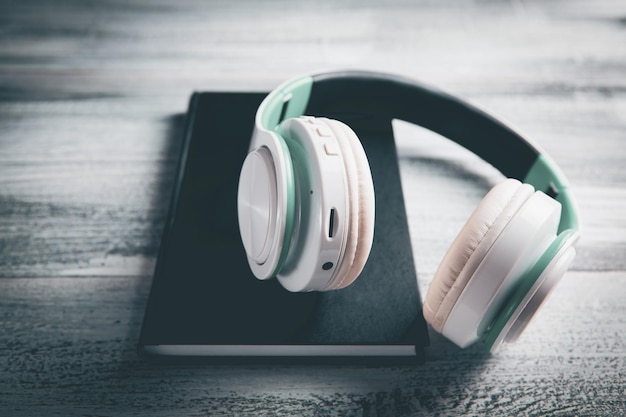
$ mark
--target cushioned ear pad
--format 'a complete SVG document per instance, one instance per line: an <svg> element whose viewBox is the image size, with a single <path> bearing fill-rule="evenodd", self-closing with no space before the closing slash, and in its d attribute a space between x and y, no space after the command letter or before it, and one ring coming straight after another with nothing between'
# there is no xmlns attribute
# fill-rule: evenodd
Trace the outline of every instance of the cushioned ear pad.
<svg viewBox="0 0 626 417"><path fill-rule="evenodd" d="M373 184L369 164L364 150L356 134L344 123L334 120L322 118L317 118L318 121L322 121L332 130L339 145L344 162L348 188L349 204L349 210L344 215L344 219L347 223L348 229L344 254L337 268L337 272L329 284L327 289L336 289L343 288L351 284L358 276L364 267L370 252L374 235L375 201Z"/></svg>
<svg viewBox="0 0 626 417"><path fill-rule="evenodd" d="M520 208L534 193L534 187L514 179L507 179L492 188L475 210L457 237L444 257L434 276L423 305L423 313L425 318L433 327L436 331L441 332L447 318L463 290L486 254L509 221Z"/></svg>

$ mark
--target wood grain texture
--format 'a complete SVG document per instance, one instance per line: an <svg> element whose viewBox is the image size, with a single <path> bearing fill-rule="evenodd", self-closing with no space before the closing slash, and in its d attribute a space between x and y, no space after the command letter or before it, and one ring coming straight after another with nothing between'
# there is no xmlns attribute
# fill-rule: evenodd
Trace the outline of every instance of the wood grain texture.
<svg viewBox="0 0 626 417"><path fill-rule="evenodd" d="M134 344L149 286L149 278L77 278L5 279L0 281L3 298L1 339L7 341L0 357L3 373L0 383L0 404L7 415L51 415L57 412L64 415L245 415L364 416L437 414L554 415L619 415L624 406L626 368L623 294L626 289L624 274L609 273L598 276L590 272L571 273L544 308L521 342L507 347L493 357L475 347L461 351L439 337L433 337L426 365L417 367L295 366L247 365L233 366L165 366L142 362L135 357ZM590 288L589 280L599 281Z"/></svg>
<svg viewBox="0 0 626 417"><path fill-rule="evenodd" d="M0 1L0 342L0 416L73 415L405 416L420 415L625 415L626 411L626 170L626 3L619 1L404 2L400 1L150 1ZM476 347L461 351L433 333L427 362L423 367L237 366L164 366L142 362L134 352L171 190L183 117L189 95L194 90L267 90L296 73L336 67L366 68L405 74L462 95L511 121L548 151L569 177L583 215L583 234L573 268L520 341L489 357ZM423 294L447 246L480 198L501 177L482 161L414 127L397 122L400 160L420 287Z"/></svg>

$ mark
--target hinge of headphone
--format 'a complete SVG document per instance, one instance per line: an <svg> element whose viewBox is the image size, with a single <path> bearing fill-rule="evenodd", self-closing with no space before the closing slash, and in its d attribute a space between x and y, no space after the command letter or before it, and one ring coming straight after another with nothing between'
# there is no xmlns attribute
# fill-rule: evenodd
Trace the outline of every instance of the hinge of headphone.
<svg viewBox="0 0 626 417"><path fill-rule="evenodd" d="M559 193L559 191L554 182L550 182L548 187L547 190L544 191L548 196L554 199L556 199Z"/></svg>

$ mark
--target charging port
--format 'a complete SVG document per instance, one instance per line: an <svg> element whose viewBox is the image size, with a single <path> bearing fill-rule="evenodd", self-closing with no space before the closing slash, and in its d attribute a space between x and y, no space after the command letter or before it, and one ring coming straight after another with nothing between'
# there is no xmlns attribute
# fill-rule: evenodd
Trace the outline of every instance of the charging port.
<svg viewBox="0 0 626 417"><path fill-rule="evenodd" d="M335 231L335 225L336 221L335 216L336 216L336 212L335 208L331 208L330 213L329 220L328 237L332 239L334 235Z"/></svg>

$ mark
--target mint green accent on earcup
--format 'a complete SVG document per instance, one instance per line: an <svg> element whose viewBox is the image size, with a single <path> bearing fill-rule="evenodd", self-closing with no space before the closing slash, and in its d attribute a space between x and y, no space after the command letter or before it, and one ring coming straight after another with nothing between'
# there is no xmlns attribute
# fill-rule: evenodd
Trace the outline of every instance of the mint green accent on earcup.
<svg viewBox="0 0 626 417"><path fill-rule="evenodd" d="M283 120L304 115L305 110L309 99L314 79L310 76L304 76L289 81L288 83L284 84L270 94L261 113L261 126L267 130L274 131L277 125ZM284 110L283 109L286 101L289 101Z"/></svg>
<svg viewBox="0 0 626 417"><path fill-rule="evenodd" d="M299 222L302 223L303 219L308 217L303 208L302 197L297 195L301 187L310 188L310 181L309 176L310 168L308 159L306 153L283 128L281 124L276 127L275 132L281 139L281 145L285 148L289 149L291 181L288 187L288 214L283 243L283 247L275 275L282 271L287 261L287 255L291 253L297 252L297 248L292 247L293 243L293 236L296 219L296 209L298 213Z"/></svg>
<svg viewBox="0 0 626 417"><path fill-rule="evenodd" d="M571 229L578 230L580 229L578 210L570 192L568 188L569 185L564 175L555 163L550 159L544 155L539 155L537 159L527 174L523 181L534 186L536 190L544 191L545 192L553 187L556 187L557 194L555 199L562 205L562 210L561 219L558 230L559 233L565 230Z"/></svg>
<svg viewBox="0 0 626 417"><path fill-rule="evenodd" d="M278 135L280 139L280 145L283 151L285 171L286 187L286 202L285 227L281 252L278 263L272 275L275 276L283 267L286 261L289 250L295 219L295 187L294 170L290 151L284 139Z"/></svg>
<svg viewBox="0 0 626 417"><path fill-rule="evenodd" d="M294 228L296 203L294 169L291 154L285 140L276 132L276 128L282 120L303 115L310 96L313 80L312 76L304 76L289 81L272 92L261 105L257 122L261 124L261 128L271 132L277 137L281 147L283 160L282 164L285 170L286 198L285 225L281 251L277 265L272 274L273 277L278 274L284 266L287 259L292 239L292 235Z"/></svg>
<svg viewBox="0 0 626 417"><path fill-rule="evenodd" d="M496 319L489 327L484 336L484 341L487 348L492 350L497 340L509 321L513 316L518 308L544 271L565 245L571 243L570 240L578 233L573 230L568 230L558 235L533 266L525 273L520 278L519 283L517 288L506 301Z"/></svg>

